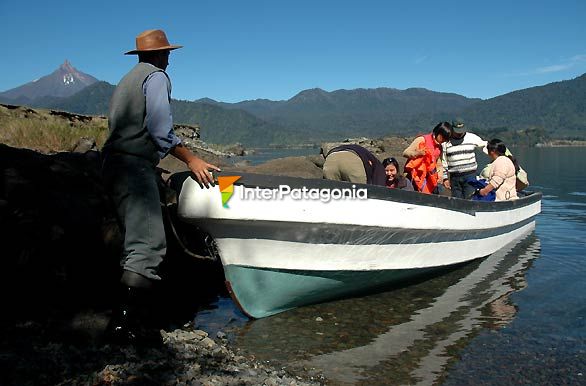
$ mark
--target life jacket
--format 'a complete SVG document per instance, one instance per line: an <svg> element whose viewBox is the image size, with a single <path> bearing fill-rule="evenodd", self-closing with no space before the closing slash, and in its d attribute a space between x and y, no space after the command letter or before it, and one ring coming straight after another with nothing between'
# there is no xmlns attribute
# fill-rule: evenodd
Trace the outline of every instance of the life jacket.
<svg viewBox="0 0 586 386"><path fill-rule="evenodd" d="M405 165L405 172L409 174L414 185L414 188L423 193L432 194L436 188L438 184L437 164L436 163L440 155L441 150L440 146L434 140L431 133L426 135L423 135L424 141L419 144L419 149L425 150L425 155L409 160Z"/></svg>
<svg viewBox="0 0 586 386"><path fill-rule="evenodd" d="M430 134L423 135L425 142L427 148L430 149L434 161L435 163L440 156L441 152L441 145L437 143L436 142L433 137L432 133L428 133Z"/></svg>

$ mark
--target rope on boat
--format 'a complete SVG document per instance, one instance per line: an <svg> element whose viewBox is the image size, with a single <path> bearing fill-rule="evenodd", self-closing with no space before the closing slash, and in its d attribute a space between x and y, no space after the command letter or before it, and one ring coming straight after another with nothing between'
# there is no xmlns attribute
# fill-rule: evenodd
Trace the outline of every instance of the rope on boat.
<svg viewBox="0 0 586 386"><path fill-rule="evenodd" d="M165 181L159 173L160 179L160 186L163 190L160 195L161 199L161 204L162 210L173 233L174 237L182 251L189 256L201 260L218 261L219 255L216 244L212 237L206 233L204 240L204 244L209 254L209 256L202 255L192 252L185 244L179 235L174 223L174 219L171 213L170 207L173 203L168 200L166 193L169 191L173 191L176 196L176 192L169 186L169 180Z"/></svg>

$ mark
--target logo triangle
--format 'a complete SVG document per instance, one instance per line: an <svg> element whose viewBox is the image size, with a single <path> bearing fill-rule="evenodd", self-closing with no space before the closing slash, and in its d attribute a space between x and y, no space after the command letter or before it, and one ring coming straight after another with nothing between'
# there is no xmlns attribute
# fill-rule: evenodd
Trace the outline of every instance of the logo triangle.
<svg viewBox="0 0 586 386"><path fill-rule="evenodd" d="M242 177L240 176L218 176L218 182L220 191L223 192L227 190L238 180Z"/></svg>

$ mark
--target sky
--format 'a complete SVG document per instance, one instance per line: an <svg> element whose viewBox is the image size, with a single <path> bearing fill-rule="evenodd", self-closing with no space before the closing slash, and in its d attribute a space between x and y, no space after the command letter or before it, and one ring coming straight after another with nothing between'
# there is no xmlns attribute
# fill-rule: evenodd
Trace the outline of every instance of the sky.
<svg viewBox="0 0 586 386"><path fill-rule="evenodd" d="M404 89L415 87L485 99L521 89L574 78L586 72L586 1L497 0L485 1L370 0L350 1L260 0L123 1L98 0L24 1L0 0L0 33L3 53L0 62L0 91L5 91L51 73L67 59L79 70L115 85L136 62L136 57L122 54L135 48L135 36L146 29L164 29L171 43L185 46L172 52L168 69L173 85L173 98L191 100L207 97L226 102L263 98L274 100L287 100L303 90L318 87L328 91L343 89L388 87Z"/></svg>

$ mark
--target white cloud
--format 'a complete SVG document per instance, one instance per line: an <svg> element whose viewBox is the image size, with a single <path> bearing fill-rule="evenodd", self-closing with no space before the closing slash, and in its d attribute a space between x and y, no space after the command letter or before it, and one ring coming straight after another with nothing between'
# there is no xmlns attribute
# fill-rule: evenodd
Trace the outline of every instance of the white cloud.
<svg viewBox="0 0 586 386"><path fill-rule="evenodd" d="M577 62L586 62L586 55L584 54L580 55L577 55L571 58L572 61Z"/></svg>
<svg viewBox="0 0 586 386"><path fill-rule="evenodd" d="M535 74L540 74L558 72L566 70L572 67L573 65L572 63L569 63L565 64L560 64L543 67L538 68L531 73Z"/></svg>
<svg viewBox="0 0 586 386"><path fill-rule="evenodd" d="M551 73L564 71L574 67L582 63L586 62L586 55L580 54L581 55L576 55L558 64L542 67L536 69L525 74L530 75Z"/></svg>
<svg viewBox="0 0 586 386"><path fill-rule="evenodd" d="M415 59L415 64L418 65L422 63L428 59L428 55L425 55L421 56Z"/></svg>

